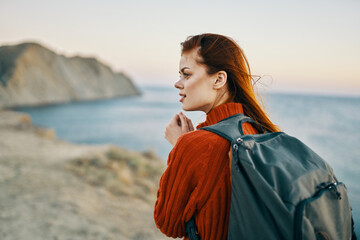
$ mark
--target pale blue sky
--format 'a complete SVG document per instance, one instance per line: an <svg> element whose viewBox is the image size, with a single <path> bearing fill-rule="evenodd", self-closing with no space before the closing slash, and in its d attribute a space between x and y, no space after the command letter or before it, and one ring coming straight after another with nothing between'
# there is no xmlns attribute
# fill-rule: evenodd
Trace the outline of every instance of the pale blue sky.
<svg viewBox="0 0 360 240"><path fill-rule="evenodd" d="M323 93L336 93L360 95L360 0L344 0L260 1L256 0L250 1L121 1L104 0L100 1L88 1L2 0L0 4L0 45L13 44L30 40L39 42L58 52L69 56L77 54L85 56L95 56L115 70L125 72L139 84L155 84L172 85L177 80L180 49L180 43L189 35L207 32L219 33L230 36L238 42L247 55L253 75L267 75L272 77L264 77L263 82L268 85L267 89L277 91L295 91Z"/></svg>

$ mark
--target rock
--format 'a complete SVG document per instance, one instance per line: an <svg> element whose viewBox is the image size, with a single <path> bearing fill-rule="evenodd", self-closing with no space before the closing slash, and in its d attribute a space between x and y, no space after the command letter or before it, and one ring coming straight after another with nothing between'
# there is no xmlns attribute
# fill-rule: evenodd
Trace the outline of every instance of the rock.
<svg viewBox="0 0 360 240"><path fill-rule="evenodd" d="M139 92L133 82L127 76L122 73L115 73L107 66L92 57L87 58L78 56L68 57L56 53L36 43L24 43L17 45L5 46L0 47L0 108L5 108L29 105L40 105L69 102L74 101L93 100L126 96L138 95Z"/></svg>

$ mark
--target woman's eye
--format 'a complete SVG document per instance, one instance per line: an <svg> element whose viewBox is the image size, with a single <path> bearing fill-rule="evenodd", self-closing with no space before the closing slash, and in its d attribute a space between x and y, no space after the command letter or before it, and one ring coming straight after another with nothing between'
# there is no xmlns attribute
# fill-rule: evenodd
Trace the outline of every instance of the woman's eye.
<svg viewBox="0 0 360 240"><path fill-rule="evenodd" d="M179 75L180 80L181 78L185 78L186 79L190 77L190 74L186 73L184 73L182 74Z"/></svg>

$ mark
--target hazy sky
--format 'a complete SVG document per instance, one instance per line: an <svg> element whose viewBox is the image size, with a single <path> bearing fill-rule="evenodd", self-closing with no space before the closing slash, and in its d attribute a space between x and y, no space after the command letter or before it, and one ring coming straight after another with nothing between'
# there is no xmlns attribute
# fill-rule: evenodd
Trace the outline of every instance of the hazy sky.
<svg viewBox="0 0 360 240"><path fill-rule="evenodd" d="M76 55L95 56L115 70L125 72L138 84L159 84L172 85L177 80L180 49L180 44L187 36L207 32L219 33L232 37L243 49L249 61L253 75L266 75L262 81L267 85L267 89L280 91L333 92L360 95L360 0L343 0L259 1L255 0L243 1L128 1L103 0L99 1L83 0L73 1L65 0L61 1L37 0L28 1L20 0L0 0L0 45L13 44L26 41L37 41L57 52L69 56Z"/></svg>

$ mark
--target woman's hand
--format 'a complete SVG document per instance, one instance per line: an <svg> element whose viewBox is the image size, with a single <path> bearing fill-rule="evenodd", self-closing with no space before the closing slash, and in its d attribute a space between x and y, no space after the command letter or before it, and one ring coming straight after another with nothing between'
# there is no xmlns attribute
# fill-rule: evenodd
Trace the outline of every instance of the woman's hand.
<svg viewBox="0 0 360 240"><path fill-rule="evenodd" d="M194 128L192 123L190 119L185 116L181 111L179 114L174 115L174 116L166 127L165 132L165 138L174 146L176 143L178 138L183 134L194 130Z"/></svg>

